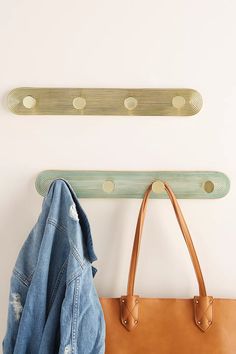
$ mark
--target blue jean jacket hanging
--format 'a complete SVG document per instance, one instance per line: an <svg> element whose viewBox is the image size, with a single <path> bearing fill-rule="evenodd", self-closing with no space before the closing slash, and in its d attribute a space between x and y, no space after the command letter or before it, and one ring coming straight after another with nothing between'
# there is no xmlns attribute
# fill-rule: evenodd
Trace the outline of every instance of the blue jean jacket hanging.
<svg viewBox="0 0 236 354"><path fill-rule="evenodd" d="M93 281L96 269L90 264L97 259L95 254L88 220L78 201L77 197L68 183L61 179L57 179L51 184L47 195L44 199L41 213L36 223L25 242L19 254L12 274L10 289L7 330L3 343L3 354L91 354L103 354L105 350L105 324L102 310Z"/></svg>

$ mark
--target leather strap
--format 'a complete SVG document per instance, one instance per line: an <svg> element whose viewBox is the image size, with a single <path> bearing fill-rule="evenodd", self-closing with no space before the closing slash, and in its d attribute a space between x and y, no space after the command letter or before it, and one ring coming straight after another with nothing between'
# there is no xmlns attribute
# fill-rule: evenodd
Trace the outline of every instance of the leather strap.
<svg viewBox="0 0 236 354"><path fill-rule="evenodd" d="M127 291L127 297L122 296L121 309L121 319L123 324L130 330L137 326L138 322L137 315L138 317L138 312L137 305L135 308L133 302L135 298L137 304L138 302L136 298L139 296L134 295L134 288L137 265L142 233L147 206L148 199L152 190L152 183L146 190L140 209L136 229L132 253L129 272ZM213 303L212 298L207 296L205 284L196 252L186 223L176 198L170 186L165 182L163 182L167 193L170 199L172 204L181 230L189 252L198 282L199 290L199 295L197 304L198 304L207 309L208 305ZM212 319L207 318L203 321L200 322L197 310L195 312L195 321L199 328L205 331L212 323ZM136 310L136 316L133 316L132 308ZM128 313L126 317L123 316L124 313Z"/></svg>

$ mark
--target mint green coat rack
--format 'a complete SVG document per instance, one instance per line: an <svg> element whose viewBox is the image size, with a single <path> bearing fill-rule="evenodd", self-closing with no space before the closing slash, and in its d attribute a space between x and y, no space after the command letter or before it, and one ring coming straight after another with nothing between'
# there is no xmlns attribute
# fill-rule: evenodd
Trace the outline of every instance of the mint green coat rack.
<svg viewBox="0 0 236 354"><path fill-rule="evenodd" d="M69 182L77 195L81 198L142 198L147 186L155 182L151 198L167 198L167 194L161 187L160 181L166 181L172 188L178 198L183 199L212 199L224 197L229 192L230 184L229 178L223 172L205 171L110 171L58 170L47 170L42 172L37 176L36 183L36 188L40 195L45 196L52 181L57 178L63 178Z"/></svg>

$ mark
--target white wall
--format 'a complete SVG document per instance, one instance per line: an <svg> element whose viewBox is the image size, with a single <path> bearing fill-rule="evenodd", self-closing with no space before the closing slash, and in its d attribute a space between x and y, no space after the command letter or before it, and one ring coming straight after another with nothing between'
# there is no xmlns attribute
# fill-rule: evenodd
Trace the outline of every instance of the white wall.
<svg viewBox="0 0 236 354"><path fill-rule="evenodd" d="M231 178L231 190L227 197L217 200L180 200L181 204L199 254L209 294L224 297L236 297L236 231L235 205L236 199L235 130L236 74L235 65L236 59L235 40L236 26L235 17L236 1L150 0L143 1L111 0L90 1L32 0L0 0L0 100L0 151L1 171L0 175L1 289L1 317L0 330L2 338L5 331L10 275L19 250L40 212L42 199L35 190L34 183L37 174L45 169L190 170L221 170ZM142 117L16 116L9 112L6 106L6 97L9 90L19 86L72 87L131 87L135 88L186 87L197 89L203 95L204 107L198 115L191 117ZM146 221L139 266L136 290L140 295L147 296L191 297L197 293L196 282L187 252L168 201L151 200ZM99 260L96 264L99 270L96 277L96 284L100 295L119 296L125 292L130 252L140 200L92 200L80 200L90 219L96 250Z"/></svg>

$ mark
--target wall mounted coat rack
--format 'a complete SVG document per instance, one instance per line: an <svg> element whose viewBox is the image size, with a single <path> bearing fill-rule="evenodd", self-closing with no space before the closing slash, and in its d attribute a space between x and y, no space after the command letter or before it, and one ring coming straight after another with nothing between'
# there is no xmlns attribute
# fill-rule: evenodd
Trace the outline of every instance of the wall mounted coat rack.
<svg viewBox="0 0 236 354"><path fill-rule="evenodd" d="M23 115L111 115L152 116L190 116L199 112L202 106L202 97L198 92L192 89L125 89L103 88L30 88L17 88L11 91L8 96L8 106L10 110L16 114Z"/></svg>
<svg viewBox="0 0 236 354"><path fill-rule="evenodd" d="M163 188L162 180L168 182L178 198L187 199L209 199L220 198L224 196L228 193L230 186L230 182L227 176L220 172L199 171L195 172L183 171L179 172L165 171L76 171L48 170L40 173L36 180L36 188L40 195L45 196L52 181L57 178L63 178L69 182L78 196L82 198L142 198L146 189L149 184L153 183L153 189L152 198L167 198L167 194Z"/></svg>

